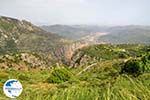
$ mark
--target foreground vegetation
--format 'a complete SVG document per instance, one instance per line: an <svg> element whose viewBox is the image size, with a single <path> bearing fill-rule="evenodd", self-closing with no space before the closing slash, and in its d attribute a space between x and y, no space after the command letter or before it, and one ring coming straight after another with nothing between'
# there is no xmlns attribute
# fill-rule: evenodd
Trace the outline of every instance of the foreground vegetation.
<svg viewBox="0 0 150 100"><path fill-rule="evenodd" d="M129 76L125 74L120 75L114 70L106 68L102 69L100 67L98 68L94 68L86 72L79 75L77 75L78 69L76 69L76 71L64 69L65 68L61 68L50 70L46 70L40 71L36 70L27 72L22 71L1 71L0 76L1 81L0 86L1 87L0 91L1 97L0 95L0 100L11 100L5 96L2 90L2 86L5 81L9 78L15 78L21 81L22 84L24 89L23 92L20 97L17 98L17 100L149 100L150 98L150 75L149 73L145 73L136 78L132 76ZM61 72L54 75L54 73L56 70ZM59 77L60 73L63 76Z"/></svg>
<svg viewBox="0 0 150 100"><path fill-rule="evenodd" d="M93 64L89 63L90 64L85 66L81 65L77 65L79 66L74 68L70 68L67 66L63 66L51 67L51 69L39 69L41 68L33 69L31 68L26 70L4 69L0 69L0 100L11 100L5 96L2 89L4 82L9 79L18 79L22 83L23 87L23 93L15 100L150 100L150 59L149 48L146 46L129 46L127 50L127 44L124 49L120 49L120 46L114 47L107 45L101 45L87 48L82 49L82 53L83 53L91 57L96 57L97 61ZM122 44L121 46L121 48L125 47Z"/></svg>

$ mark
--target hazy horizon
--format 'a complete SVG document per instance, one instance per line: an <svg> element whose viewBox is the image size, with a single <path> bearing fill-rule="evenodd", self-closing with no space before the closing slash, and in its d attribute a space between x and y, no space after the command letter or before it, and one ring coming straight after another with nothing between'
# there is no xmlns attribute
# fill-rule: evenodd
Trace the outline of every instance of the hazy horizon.
<svg viewBox="0 0 150 100"><path fill-rule="evenodd" d="M56 24L67 25L81 25L79 24L86 25L105 25L114 26L118 25L122 26L127 25L143 25L147 26L150 25L150 13L148 13L150 8L150 1L148 0L122 0L120 3L120 0L54 0L5 0L1 0L0 3L0 16L6 16L20 19L24 19L29 21L37 25L52 25Z"/></svg>

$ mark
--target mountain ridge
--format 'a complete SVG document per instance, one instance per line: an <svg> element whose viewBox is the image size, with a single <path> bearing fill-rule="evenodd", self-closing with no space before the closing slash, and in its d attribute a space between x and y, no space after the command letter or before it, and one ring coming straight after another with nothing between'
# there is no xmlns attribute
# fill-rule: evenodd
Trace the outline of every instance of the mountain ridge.
<svg viewBox="0 0 150 100"><path fill-rule="evenodd" d="M89 25L61 25L57 24L57 25L46 26L42 26L40 27L46 31L53 32L56 34L60 34L58 35L68 38L70 38L76 41L76 40L80 40L80 39L91 35L99 32L100 33L107 33L107 35L105 35L97 37L99 42L101 43L101 42L117 44L122 43L120 44L127 43L137 43L150 44L149 37L150 39L150 26L135 25L119 26L103 26L93 25L95 26Z"/></svg>
<svg viewBox="0 0 150 100"><path fill-rule="evenodd" d="M52 32L47 32L40 28L27 21L23 20L21 21L17 19L8 17L1 16L0 19L0 49L3 53L7 51L9 52L9 48L11 52L12 51L23 50L38 51L47 52L51 50L54 46L56 49L56 47L64 44L67 43L67 40L66 40L62 37L56 34L50 33Z"/></svg>

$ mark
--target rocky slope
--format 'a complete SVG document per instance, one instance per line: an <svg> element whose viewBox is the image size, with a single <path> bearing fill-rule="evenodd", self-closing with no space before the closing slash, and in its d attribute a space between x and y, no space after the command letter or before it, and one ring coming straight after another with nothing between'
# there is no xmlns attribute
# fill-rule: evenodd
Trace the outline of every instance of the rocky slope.
<svg viewBox="0 0 150 100"><path fill-rule="evenodd" d="M77 50L84 47L91 45L90 43L82 41L77 41L79 42L76 42L69 44L57 49L56 48L52 54L53 56L54 57L59 61L63 63L68 65L69 61L70 63L71 58L75 52Z"/></svg>
<svg viewBox="0 0 150 100"><path fill-rule="evenodd" d="M70 43L70 40L69 42L61 37L49 32L47 32L25 20L21 21L20 20L6 17L0 17L0 46L1 62L2 62L0 65L2 68L8 68L12 66L17 66L19 67L15 67L19 69L24 69L26 63L25 62L29 63L30 67L34 68L35 67L40 67L51 66L53 62L54 63L58 63L56 62L67 64L71 59L71 58L75 51L83 47L90 45L92 45L94 42L90 40L88 42L89 37L83 38L82 40ZM45 56L42 57L42 59L39 59L33 56L32 54L33 52L38 53L43 53ZM46 58L50 63L48 64L43 62L43 58L44 60ZM8 66L8 62L11 62L11 65ZM22 63L24 66L23 68L21 66ZM17 64L13 62L18 62Z"/></svg>
<svg viewBox="0 0 150 100"><path fill-rule="evenodd" d="M36 69L37 68L39 69L50 68L51 63L50 65L48 62L48 60L43 58L42 56L35 53L13 53L15 54L11 54L1 55L0 58L0 69L6 69L21 70L30 70L32 68Z"/></svg>
<svg viewBox="0 0 150 100"><path fill-rule="evenodd" d="M49 32L47 32L36 26L32 24L31 23L24 20L20 21L20 20L1 16L0 19L0 52L1 54L6 53L20 51L31 51L44 52L48 52L54 47L59 47L61 45L66 43L66 40L59 36L55 34L53 34Z"/></svg>
<svg viewBox="0 0 150 100"><path fill-rule="evenodd" d="M57 58L57 56L52 52L54 52L57 54L59 54L59 48L67 48L63 46L70 43L71 42L67 40L56 34L55 34L48 32L45 31L29 22L24 20L20 20L12 18L0 16L0 69L4 68L17 69L21 70L25 70L29 68L48 68L57 63L55 62L62 61L58 59L58 58L62 57L61 55Z"/></svg>

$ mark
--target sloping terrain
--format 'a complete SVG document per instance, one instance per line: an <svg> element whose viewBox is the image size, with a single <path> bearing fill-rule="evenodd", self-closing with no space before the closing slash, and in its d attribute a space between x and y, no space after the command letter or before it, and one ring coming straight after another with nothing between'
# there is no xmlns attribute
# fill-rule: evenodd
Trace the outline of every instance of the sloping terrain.
<svg viewBox="0 0 150 100"><path fill-rule="evenodd" d="M20 21L21 20L5 17L0 17L0 53L6 53L20 51L33 51L44 52L48 52L53 48L55 47L56 48L62 45L63 44L65 44L67 40L66 40L59 36L55 34L53 34L49 32L47 32L36 26L32 24L31 23L24 20Z"/></svg>
<svg viewBox="0 0 150 100"><path fill-rule="evenodd" d="M37 69L35 68L42 69L52 67L49 65L51 65L49 61L47 60L49 59L43 59L45 58L41 56L43 55L39 55L35 53L31 53L27 52L29 53L17 53L11 54L1 55L0 58L0 67L1 71L2 69L17 70L27 70L25 71L32 69Z"/></svg>
<svg viewBox="0 0 150 100"><path fill-rule="evenodd" d="M96 45L88 47L85 47L77 51L72 58L72 61L76 61L75 64L77 64L76 68L67 68L70 66L55 66L50 69L41 69L43 70L35 69L26 70L0 69L0 99L3 100L9 100L3 92L2 88L4 83L9 79L18 79L22 83L23 87L23 91L21 95L16 100L26 100L24 99L31 100L72 100L150 100L150 47L142 45L114 45L104 44L102 45ZM0 58L0 67L4 62L12 66L18 66L19 64L24 65L23 62L29 64L33 66L39 66L39 64L46 64L37 60L41 59L35 54L30 54L22 53L18 55L9 55L3 57L3 59ZM22 60L17 61L21 58Z"/></svg>
<svg viewBox="0 0 150 100"><path fill-rule="evenodd" d="M121 59L126 61L129 58L135 58L140 57L146 53L148 50L149 52L150 47L148 46L137 44L125 44L117 45L105 44L102 44L98 45L94 45L86 47L83 48L76 51L73 55L71 59L71 62L70 63L72 67L83 66L91 64L97 62L105 61L106 60L110 60Z"/></svg>

